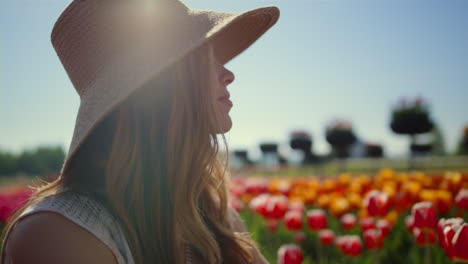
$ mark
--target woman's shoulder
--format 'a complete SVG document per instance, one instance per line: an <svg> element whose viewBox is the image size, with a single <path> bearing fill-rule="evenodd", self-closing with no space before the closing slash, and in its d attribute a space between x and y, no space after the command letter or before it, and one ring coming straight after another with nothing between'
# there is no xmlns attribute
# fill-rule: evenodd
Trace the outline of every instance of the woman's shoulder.
<svg viewBox="0 0 468 264"><path fill-rule="evenodd" d="M248 231L242 219L237 211L230 205L228 205L228 209L227 216L228 221L232 229L237 232L248 232Z"/></svg>
<svg viewBox="0 0 468 264"><path fill-rule="evenodd" d="M15 225L9 236L5 250L11 262L15 263L105 263L114 264L118 262L111 249L103 244L97 237L87 231L59 214L48 211L41 211L19 220Z"/></svg>
<svg viewBox="0 0 468 264"><path fill-rule="evenodd" d="M18 245L14 248L22 248L21 245L25 248L32 246L31 243L37 243L54 252L58 250L49 246L55 243L64 243L63 247L71 246L69 250L80 248L80 243L85 247L82 249L88 251L88 246L92 246L96 250L90 251L93 255L98 256L96 263L132 263L132 257L124 236L116 220L105 206L87 194L77 192L66 189L61 189L52 195L27 207L16 220L12 229L7 234L8 242L7 247L10 242L12 235L15 240L15 234L8 234L10 232L18 234L16 230L26 230L19 233L19 243L12 242ZM104 262L110 251L112 258L108 260L113 262ZM64 257L68 255L67 249L63 249ZM81 249L74 254L80 254ZM76 263L89 263L82 261ZM23 251L19 250L16 252L20 253ZM85 258L88 256L84 255L81 257ZM30 235L33 239L27 238Z"/></svg>

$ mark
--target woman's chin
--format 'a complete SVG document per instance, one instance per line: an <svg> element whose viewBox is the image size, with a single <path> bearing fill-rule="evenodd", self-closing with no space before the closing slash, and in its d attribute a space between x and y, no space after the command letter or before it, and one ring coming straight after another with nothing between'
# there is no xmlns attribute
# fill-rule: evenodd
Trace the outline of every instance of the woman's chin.
<svg viewBox="0 0 468 264"><path fill-rule="evenodd" d="M221 134L226 133L230 131L232 127L232 122L230 117L228 116L224 121L221 126L221 128L217 130L216 134Z"/></svg>

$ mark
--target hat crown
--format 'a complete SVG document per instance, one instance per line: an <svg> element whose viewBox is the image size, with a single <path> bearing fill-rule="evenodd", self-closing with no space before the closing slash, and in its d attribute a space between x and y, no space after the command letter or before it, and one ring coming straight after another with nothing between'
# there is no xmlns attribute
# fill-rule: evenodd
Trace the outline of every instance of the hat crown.
<svg viewBox="0 0 468 264"><path fill-rule="evenodd" d="M100 71L115 63L116 56L124 57L128 53L141 50L141 45L158 45L153 47L154 51L160 50L175 41L173 31L174 24L186 24L185 20L189 19L189 8L180 1L176 0L73 0L62 13L54 25L51 35L51 42L72 83L80 97L86 92L86 88L98 77ZM153 42L148 39L152 36ZM154 42L157 38L158 43Z"/></svg>

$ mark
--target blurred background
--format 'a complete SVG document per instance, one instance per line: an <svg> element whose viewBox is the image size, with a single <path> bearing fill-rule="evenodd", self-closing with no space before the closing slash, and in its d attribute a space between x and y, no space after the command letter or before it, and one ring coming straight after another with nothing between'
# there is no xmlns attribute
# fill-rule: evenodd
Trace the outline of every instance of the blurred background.
<svg viewBox="0 0 468 264"><path fill-rule="evenodd" d="M454 205L457 194L467 188L468 148L468 18L468 0L404 0L381 1L367 0L185 0L186 5L196 9L208 9L232 12L241 12L261 6L276 5L282 10L279 22L248 49L226 65L235 75L235 81L227 87L234 105L230 113L234 127L226 134L230 152L222 154L229 158L234 185L243 190L233 195L245 207L239 206L239 211L257 240L266 243L264 251L270 262L280 261L279 246L293 241L295 235L280 225L278 236L267 232L271 218L260 216L249 205L253 198L264 193L287 196L290 202L296 180L319 181L313 188L314 200L303 199L312 192L307 187L301 201L307 210L324 209L329 219L335 219L338 227L341 214L331 214L328 205L319 203L319 198L333 192L324 187L330 181L341 187L339 195L348 195L350 183L367 176L371 184L358 192L363 199L371 189L385 192L392 197L406 194L402 182L411 181L418 183L417 193L427 190L445 191L447 205ZM31 0L2 1L0 11L0 188L5 193L2 199L9 200L8 191L20 189L38 179L52 180L57 176L69 147L80 100L49 41L52 25L70 1L54 0L32 1ZM400 230L388 240L405 242L384 242L387 248L378 260L384 263L421 263L427 263L425 248L414 246L413 231ZM402 226L412 204L432 199L434 205L440 196L426 194L409 199L410 204L402 208L393 224ZM309 247L299 243L306 263L322 263L324 259L306 250L314 247L317 234L306 231ZM376 263L375 254L368 248L356 259L357 263ZM442 253L444 247L432 250L435 263L448 263L451 259ZM438 211L438 217L462 217L466 222L466 213ZM358 206L343 211L360 217L364 206L357 201ZM394 181L393 195L381 182L379 177ZM4 222L14 206L4 201Z"/></svg>

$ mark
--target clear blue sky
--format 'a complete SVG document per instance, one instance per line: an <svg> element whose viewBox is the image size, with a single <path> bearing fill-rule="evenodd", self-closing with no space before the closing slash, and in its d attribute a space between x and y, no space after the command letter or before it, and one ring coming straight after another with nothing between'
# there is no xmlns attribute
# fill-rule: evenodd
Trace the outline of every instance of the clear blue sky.
<svg viewBox="0 0 468 264"><path fill-rule="evenodd" d="M350 119L361 139L383 144L390 155L404 155L407 150L407 137L394 135L389 128L390 107L399 97L422 95L431 103L433 117L441 127L449 150L453 150L468 119L468 0L260 0L185 0L186 4L193 8L240 12L262 6L277 5L281 11L279 22L247 50L226 65L236 76L235 82L228 87L234 104L231 113L233 128L227 135L231 148L244 147L254 151L261 140L275 140L285 144L289 130L300 127L311 132L315 140L314 151L321 153L328 152L328 147L324 139L324 124L336 116ZM50 32L56 19L69 2L60 0L16 0L2 2L0 8L1 47L0 60L0 148L17 151L43 144L61 144L67 150L71 139L79 100L50 43Z"/></svg>

